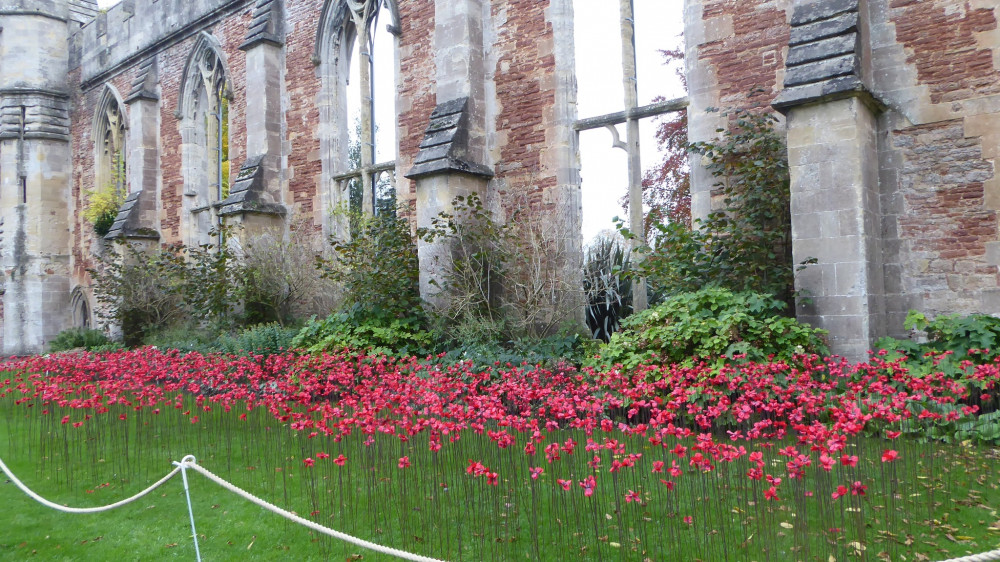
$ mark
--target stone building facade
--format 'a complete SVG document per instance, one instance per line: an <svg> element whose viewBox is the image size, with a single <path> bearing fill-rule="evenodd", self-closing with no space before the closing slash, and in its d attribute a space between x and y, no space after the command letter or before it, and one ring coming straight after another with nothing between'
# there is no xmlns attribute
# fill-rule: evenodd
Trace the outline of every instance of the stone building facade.
<svg viewBox="0 0 1000 562"><path fill-rule="evenodd" d="M2 334L4 354L38 352L60 330L93 322L94 304L87 271L104 243L82 216L91 190L117 180L127 185L128 196L108 236L157 243L211 243L209 232L219 221L242 224L246 233L268 228L287 229L292 217L301 217L328 235L342 228L330 210L347 201L346 188L353 181L364 185L363 207L370 213L377 206L378 186L393 185L396 199L417 225L426 225L458 195L477 193L488 202L511 190L523 194L533 211L560 225L558 239L567 279L577 277L581 261L579 176L571 0L125 0L101 13L93 0L0 0L0 245L3 277ZM380 163L363 147L360 162L350 161L347 104L351 65L360 65L361 83L370 83L370 50L354 48L375 32L391 34L394 87L395 122L394 159ZM427 292L429 273L448 259L447 249L421 243L421 287ZM362 95L362 136L375 128Z"/></svg>
<svg viewBox="0 0 1000 562"><path fill-rule="evenodd" d="M995 170L1000 148L1000 2L996 0L687 0L685 4L687 64L690 90L690 140L712 139L725 123L725 111L740 108L777 110L783 115L791 170L794 261L816 258L818 263L796 274L796 287L809 297L798 305L798 317L830 330L833 350L851 358L862 359L874 339L884 335L905 336L903 321L910 308L933 314L1000 313L1000 222L1000 177ZM704 215L711 209L712 179L694 161L693 210Z"/></svg>

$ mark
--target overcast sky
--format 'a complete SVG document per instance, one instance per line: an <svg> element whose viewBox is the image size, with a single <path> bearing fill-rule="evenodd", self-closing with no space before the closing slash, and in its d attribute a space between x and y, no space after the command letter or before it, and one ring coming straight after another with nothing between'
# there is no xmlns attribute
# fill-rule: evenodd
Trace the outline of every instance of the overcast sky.
<svg viewBox="0 0 1000 562"><path fill-rule="evenodd" d="M624 97L621 73L621 49L618 0L573 0L575 12L579 115L581 119L624 110ZM604 128L581 133L581 148L584 214L583 236L585 244L602 230L611 229L613 216L625 217L618 200L627 193L627 168L625 151L612 147L612 135ZM648 104L657 96L672 98L684 95L674 73L665 69L658 51L679 46L683 23L683 0L635 0L639 104ZM645 120L641 123L643 168L649 168L659 161L654 135L655 120ZM379 130L382 146L392 146L390 127ZM117 4L119 0L97 0L102 9ZM378 54L386 48L376 45L376 60L385 59ZM376 83L377 92L391 90L391 84L381 87ZM380 149L377 161L388 159ZM624 124L619 129L621 136L625 137Z"/></svg>

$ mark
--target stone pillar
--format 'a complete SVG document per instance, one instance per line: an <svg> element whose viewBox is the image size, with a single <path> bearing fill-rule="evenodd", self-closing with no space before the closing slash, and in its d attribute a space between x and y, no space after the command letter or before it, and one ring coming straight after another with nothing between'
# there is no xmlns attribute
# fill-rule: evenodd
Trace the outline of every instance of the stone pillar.
<svg viewBox="0 0 1000 562"><path fill-rule="evenodd" d="M434 30L437 94L438 105L433 113L414 166L405 176L416 182L416 211L418 228L430 227L439 213L451 211L455 197L475 194L485 201L487 188L494 173L487 163L485 101L486 81L482 0L435 0L435 26ZM421 296L434 306L442 307L447 304L435 282L440 282L451 266L451 247L442 241L428 242L420 240L418 244Z"/></svg>
<svg viewBox="0 0 1000 562"><path fill-rule="evenodd" d="M282 22L282 3L278 0L259 0L254 9L254 19L245 41L240 47L246 54L246 82L251 85L246 91L247 159L231 182L230 195L220 205L219 214L229 224L240 224L244 229L237 236L246 237L283 227L284 207L281 203L283 116L281 101L284 81L284 60Z"/></svg>
<svg viewBox="0 0 1000 562"><path fill-rule="evenodd" d="M833 101L796 107L787 112L788 148L791 177L791 205L794 264L814 258L818 261L796 274L796 290L801 293L797 310L799 319L829 331L832 352L855 360L864 360L873 341L884 334L883 286L879 218L877 123L872 107L859 95Z"/></svg>
<svg viewBox="0 0 1000 562"><path fill-rule="evenodd" d="M48 2L13 2L0 13L0 67L3 71L0 75L0 218L3 222L0 250L3 278L3 354L41 353L49 340L71 324L69 227L71 168L68 74L69 11L65 2Z"/></svg>
<svg viewBox="0 0 1000 562"><path fill-rule="evenodd" d="M818 262L796 273L796 290L802 293L797 306L798 318L828 331L832 352L856 361L864 360L874 340L885 334L884 288L879 200L878 131L877 116L882 107L864 85L861 32L857 0L809 0L795 4L785 80L785 89L773 105L787 115L788 152L791 177L791 207L794 263L814 259Z"/></svg>

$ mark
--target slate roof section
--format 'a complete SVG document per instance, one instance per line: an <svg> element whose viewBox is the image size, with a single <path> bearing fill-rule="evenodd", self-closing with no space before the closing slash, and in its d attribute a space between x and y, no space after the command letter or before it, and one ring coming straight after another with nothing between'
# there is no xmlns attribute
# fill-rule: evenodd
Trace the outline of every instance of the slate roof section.
<svg viewBox="0 0 1000 562"><path fill-rule="evenodd" d="M244 51L261 43L266 43L281 47L284 43L281 13L282 9L281 0L257 0L253 12L253 17L245 41L239 48Z"/></svg>
<svg viewBox="0 0 1000 562"><path fill-rule="evenodd" d="M158 69L155 55L145 60L140 64L136 77L132 80L131 89L124 101L127 103L137 100L146 100L155 101L159 100L159 95L156 90L158 79Z"/></svg>
<svg viewBox="0 0 1000 562"><path fill-rule="evenodd" d="M467 96L438 104L432 115L413 168L404 176L413 179L434 174L456 172L489 178L495 175L492 169L482 164L471 161L468 154L469 140L469 101Z"/></svg>
<svg viewBox="0 0 1000 562"><path fill-rule="evenodd" d="M791 21L792 26L786 63L784 89L772 105L780 111L786 111L789 107L868 92L861 77L861 55L859 26L859 0L797 0L794 6Z"/></svg>
<svg viewBox="0 0 1000 562"><path fill-rule="evenodd" d="M144 227L140 224L140 210L143 192L142 190L136 190L128 195L122 205L111 228L104 238L109 241L122 237L130 239L148 239L157 240L161 237L155 229ZM145 201L148 205L151 201Z"/></svg>
<svg viewBox="0 0 1000 562"><path fill-rule="evenodd" d="M279 204L267 202L265 196L265 184L263 174L263 164L264 154L246 159L230 190L229 196L218 204L220 216L248 213L280 215L285 215L285 208Z"/></svg>

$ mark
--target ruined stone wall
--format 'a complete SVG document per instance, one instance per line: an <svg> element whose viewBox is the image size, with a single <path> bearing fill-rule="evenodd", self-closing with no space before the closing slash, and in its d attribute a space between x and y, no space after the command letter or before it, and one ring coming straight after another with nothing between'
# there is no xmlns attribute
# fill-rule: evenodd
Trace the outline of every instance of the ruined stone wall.
<svg viewBox="0 0 1000 562"><path fill-rule="evenodd" d="M685 4L686 65L689 89L689 141L695 142L712 140L717 137L717 129L725 127L724 112L740 108L767 109L782 89L789 34L788 13L793 0L688 0ZM706 216L712 209L711 188L715 180L696 162L692 162L692 211L695 216Z"/></svg>
<svg viewBox="0 0 1000 562"><path fill-rule="evenodd" d="M890 331L899 335L907 309L917 309L934 314L959 313L1000 313L1000 287L997 266L1000 262L1000 239L996 211L1000 202L1000 179L994 171L1000 146L1000 114L1000 34L996 1L937 0L930 2L895 0L871 0L870 6L874 93L889 107L881 120L880 159L886 257L886 289Z"/></svg>
<svg viewBox="0 0 1000 562"><path fill-rule="evenodd" d="M902 323L907 310L915 308L933 314L982 312L1000 315L1000 290L997 267L1000 262L1000 234L996 211L1000 201L1000 179L994 171L1000 145L1000 35L996 0L808 0L762 1L687 0L687 61L691 91L691 140L710 139L721 122L717 114L705 114L705 108L761 107L783 90L788 66L819 61L810 69L833 72L797 89L813 88L815 96L799 95L811 120L808 127L796 131L795 152L807 156L803 163L842 153L825 122L834 99L855 95L867 97L865 103L876 117L878 182L857 192L876 189L878 200L847 205L860 216L877 216L877 228L859 227L858 236L874 239L862 244L870 270L861 282L822 273L824 264L811 274L818 286L864 291L871 300L871 335L903 335ZM710 178L696 168L693 187L694 213L704 215L710 208ZM847 62L828 37L857 32L855 68L832 69ZM800 61L788 62L789 44L812 41L809 54L800 51ZM834 96L831 76L857 77L858 86L842 88ZM806 242L823 245L825 239L801 229L794 237L801 250ZM841 14L856 14L856 24L823 35L843 21ZM793 166L793 181L805 182L821 180ZM756 85L765 90L758 99L747 98L746 91ZM821 200L812 212L828 211L835 202ZM789 30L797 26L800 39L790 37ZM829 173L840 174L835 161Z"/></svg>
<svg viewBox="0 0 1000 562"><path fill-rule="evenodd" d="M89 285L86 271L106 246L80 214L87 204L87 191L95 188L95 112L108 85L117 91L129 113L146 107L142 125L155 132L155 157L145 160L144 190L150 191L153 220L143 227L159 235L159 243L188 242L186 211L184 137L180 115L184 75L190 55L206 34L219 44L231 88L229 142L231 173L234 179L244 161L255 156L247 146L248 124L245 105L248 93L246 41L257 11L272 4L280 5L279 69L281 78L279 167L276 192L287 224L295 217L307 219L320 231L329 223L332 160L334 156L328 138L342 133L323 128L331 122L325 60L334 55L316 47L322 36L324 2L319 0L125 0L87 22L70 40L73 168L70 223L74 285ZM501 200L504 192L526 193L531 212L561 225L557 241L566 278L576 280L581 259L579 174L575 132L572 128L576 113L571 0L472 0L467 4L482 13L468 20L455 20L454 5L440 0L400 0L399 13L396 91L382 94L395 95L397 112L397 200L416 217L417 181L406 177L421 149L434 109L444 102L438 84L448 81L448 96L464 87L482 99L475 142L484 146L480 163L494 175L486 194L489 201ZM442 10L456 22L470 22L481 27L464 31L473 42L481 40L481 68L458 77L447 74L456 69L439 67L450 29L438 20Z"/></svg>

